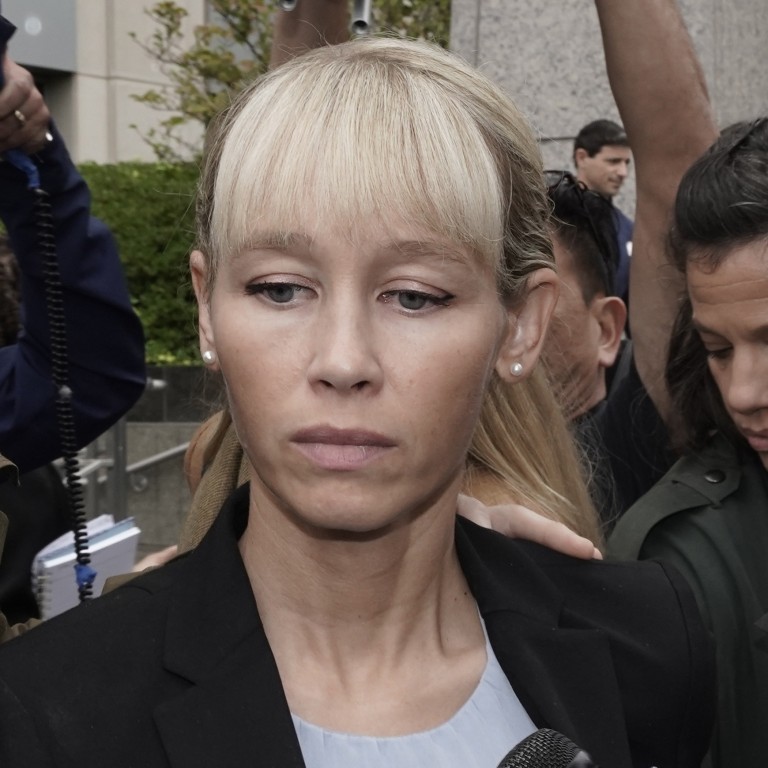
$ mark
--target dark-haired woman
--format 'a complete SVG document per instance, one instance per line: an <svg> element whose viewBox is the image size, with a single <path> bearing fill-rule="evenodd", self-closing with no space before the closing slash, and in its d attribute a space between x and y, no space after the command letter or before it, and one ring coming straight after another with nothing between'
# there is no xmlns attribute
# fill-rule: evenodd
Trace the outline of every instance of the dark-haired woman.
<svg viewBox="0 0 768 768"><path fill-rule="evenodd" d="M762 765L768 752L768 530L768 117L730 127L684 177L676 200L673 239L676 266L686 276L687 290L672 340L666 378L672 404L670 426L683 456L651 491L634 504L617 525L609 543L609 554L624 558L661 558L676 565L692 586L705 619L717 642L719 703L718 722L711 750L711 764L720 768Z"/></svg>

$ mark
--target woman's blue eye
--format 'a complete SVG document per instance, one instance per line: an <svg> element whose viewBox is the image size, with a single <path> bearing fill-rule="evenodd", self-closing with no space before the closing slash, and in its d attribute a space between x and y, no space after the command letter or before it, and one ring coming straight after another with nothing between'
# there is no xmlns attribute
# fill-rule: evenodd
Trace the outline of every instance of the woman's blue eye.
<svg viewBox="0 0 768 768"><path fill-rule="evenodd" d="M435 295L419 291L399 290L394 290L384 294L384 300L388 303L396 301L400 308L410 312L417 312L439 306L444 306L450 303L453 296L449 294L441 295Z"/></svg>
<svg viewBox="0 0 768 768"><path fill-rule="evenodd" d="M286 283L262 283L247 286L247 292L251 295L261 294L265 296L271 301L278 304L288 303L295 299L298 292L302 290L302 286Z"/></svg>
<svg viewBox="0 0 768 768"><path fill-rule="evenodd" d="M398 294L398 299L400 304L404 309L411 310L419 310L424 308L429 301L434 299L426 294L417 292L405 291L400 291Z"/></svg>
<svg viewBox="0 0 768 768"><path fill-rule="evenodd" d="M277 303L286 303L293 299L296 291L296 286L285 284L277 284L265 288L265 292L269 297L271 299Z"/></svg>

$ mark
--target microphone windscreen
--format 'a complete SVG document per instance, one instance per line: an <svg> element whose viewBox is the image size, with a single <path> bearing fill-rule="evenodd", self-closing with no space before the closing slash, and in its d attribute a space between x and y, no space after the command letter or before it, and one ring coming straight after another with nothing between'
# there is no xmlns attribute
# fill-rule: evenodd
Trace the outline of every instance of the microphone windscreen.
<svg viewBox="0 0 768 768"><path fill-rule="evenodd" d="M563 734L550 729L540 729L523 740L506 755L497 768L598 768L588 755Z"/></svg>

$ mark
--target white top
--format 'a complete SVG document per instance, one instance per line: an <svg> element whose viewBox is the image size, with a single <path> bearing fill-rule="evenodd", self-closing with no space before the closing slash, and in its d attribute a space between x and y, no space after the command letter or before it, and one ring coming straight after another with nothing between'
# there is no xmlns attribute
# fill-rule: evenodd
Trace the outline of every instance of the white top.
<svg viewBox="0 0 768 768"><path fill-rule="evenodd" d="M507 753L518 743L537 729L534 725L503 672L492 649L486 633L487 664L482 677L472 695L450 720L431 730L395 737L372 737L333 732L311 724L294 715L293 720L307 768L423 768L429 764L443 768L496 768Z"/></svg>

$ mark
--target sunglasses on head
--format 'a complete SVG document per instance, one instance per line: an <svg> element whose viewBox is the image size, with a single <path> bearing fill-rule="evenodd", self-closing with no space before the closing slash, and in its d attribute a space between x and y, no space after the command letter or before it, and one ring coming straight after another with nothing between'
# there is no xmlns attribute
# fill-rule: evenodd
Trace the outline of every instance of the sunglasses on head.
<svg viewBox="0 0 768 768"><path fill-rule="evenodd" d="M612 293L615 289L615 275L618 265L618 245L616 237L613 207L610 201L598 193L588 189L584 183L575 178L570 172L562 170L545 170L544 175L548 194L554 205L555 217L565 219L565 223L583 222L599 251L601 267L606 288Z"/></svg>

